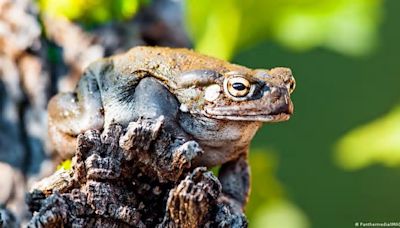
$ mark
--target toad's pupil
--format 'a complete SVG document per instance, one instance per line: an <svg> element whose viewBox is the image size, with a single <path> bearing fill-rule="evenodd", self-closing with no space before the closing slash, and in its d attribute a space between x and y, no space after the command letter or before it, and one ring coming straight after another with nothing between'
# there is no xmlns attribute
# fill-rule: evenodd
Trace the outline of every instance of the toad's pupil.
<svg viewBox="0 0 400 228"><path fill-rule="evenodd" d="M235 82L237 83L233 83L232 86L235 90L241 91L246 89L246 87L243 83Z"/></svg>

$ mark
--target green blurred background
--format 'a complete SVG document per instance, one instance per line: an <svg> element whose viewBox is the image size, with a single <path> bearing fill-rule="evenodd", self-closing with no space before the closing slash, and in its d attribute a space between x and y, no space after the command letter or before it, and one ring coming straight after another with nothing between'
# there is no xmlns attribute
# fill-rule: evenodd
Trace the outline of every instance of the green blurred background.
<svg viewBox="0 0 400 228"><path fill-rule="evenodd" d="M270 216L274 216L277 222L268 227L286 227L279 224L292 217L298 223L290 227L307 227L307 222L298 218L299 214L304 216L310 227L354 227L354 222L384 222L399 221L400 202L399 198L400 182L400 173L397 167L388 168L381 165L397 161L400 151L400 118L393 117L385 123L386 114L397 106L400 100L400 47L399 43L400 39L400 1L383 1L381 10L377 9L381 15L381 22L375 31L377 38L374 49L357 56L325 49L317 48L303 52L294 52L272 42L266 41L237 54L233 61L252 67L288 66L292 68L297 82L297 87L293 97L295 105L295 114L289 122L264 127L254 140L252 157L253 171L257 176L253 181L255 188L250 207L250 222L254 222L253 227L267 227L260 225ZM300 210L295 212L289 207L285 210L275 205L269 206L281 212L266 211L265 215L256 211L263 210L259 200L268 187L262 174L257 171L263 164L256 163L259 155L253 152L264 152L275 159L272 173L283 187L284 195ZM347 35L332 33L330 39L341 38ZM264 196L266 204L274 199ZM273 213L281 213L280 218ZM392 147L389 151L384 147Z"/></svg>
<svg viewBox="0 0 400 228"><path fill-rule="evenodd" d="M400 1L392 0L383 1L377 0L280 0L218 0L187 0L184 4L184 12L187 29L196 50L253 68L268 68L278 66L287 66L293 70L297 83L293 99L295 106L295 114L289 122L265 126L257 135L252 145L250 160L252 168L252 193L247 212L251 227L283 227L292 228L315 227L354 227L355 222L400 222L400 196L400 111L398 107L400 103L400 24ZM103 23L112 20L123 20L134 16L142 4L146 4L150 1L119 0L115 5L112 1L40 0L41 11L63 15L87 24Z"/></svg>

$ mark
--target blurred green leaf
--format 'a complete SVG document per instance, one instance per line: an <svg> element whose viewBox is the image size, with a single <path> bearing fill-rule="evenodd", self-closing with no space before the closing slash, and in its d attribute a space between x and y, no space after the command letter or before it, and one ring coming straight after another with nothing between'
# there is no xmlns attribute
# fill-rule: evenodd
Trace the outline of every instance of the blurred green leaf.
<svg viewBox="0 0 400 228"><path fill-rule="evenodd" d="M279 227L290 228L305 228L310 227L309 221L303 212L297 207L290 202L282 199L279 199L275 201L268 204L263 205L256 213L253 220L251 220L250 227L275 228Z"/></svg>
<svg viewBox="0 0 400 228"><path fill-rule="evenodd" d="M322 1L313 7L289 7L282 12L283 18L279 20L275 26L274 33L278 41L287 46L299 50L304 50L318 46L323 46L342 53L350 55L362 55L368 53L375 43L377 31L376 31L379 18L381 1L377 0L363 0L345 1Z"/></svg>
<svg viewBox="0 0 400 228"><path fill-rule="evenodd" d="M213 54L223 59L227 59L232 56L238 38L241 15L241 11L235 1L229 0L220 0L216 1L206 0L202 1L188 0L187 5L188 6L187 10L188 18L190 21L192 30L196 44L196 50L203 53Z"/></svg>
<svg viewBox="0 0 400 228"><path fill-rule="evenodd" d="M277 160L275 156L267 151L256 150L252 150L250 154L251 183L252 190L251 193L249 203L246 209L247 214L250 216L254 213L261 204L270 202L279 198L285 197L284 196L283 188L275 176L277 165Z"/></svg>
<svg viewBox="0 0 400 228"><path fill-rule="evenodd" d="M278 227L299 228L308 227L308 220L301 210L291 203L285 196L283 187L276 178L277 159L274 154L264 150L252 150L250 154L251 182L252 188L249 203L246 209L246 213L249 218L250 223L250 227L260 227L271 228Z"/></svg>
<svg viewBox="0 0 400 228"><path fill-rule="evenodd" d="M141 0L117 0L113 1L101 0L38 0L40 9L42 13L50 14L52 16L60 16L65 17L71 20L76 20L87 24L91 24L102 23L112 20L122 20L130 18L134 16L138 9L141 2Z"/></svg>
<svg viewBox="0 0 400 228"><path fill-rule="evenodd" d="M72 168L72 161L73 160L69 159L62 162L62 163L57 166L57 170L62 169L67 170L71 170Z"/></svg>
<svg viewBox="0 0 400 228"><path fill-rule="evenodd" d="M345 169L353 170L362 168L374 163L381 163L387 166L396 166L400 165L400 107L397 107L390 113L374 121L351 131L342 138L339 141L336 148L336 159L338 164Z"/></svg>
<svg viewBox="0 0 400 228"><path fill-rule="evenodd" d="M284 0L280 1L266 0L251 0L243 1L235 0L205 1L186 0L186 14L188 29L195 43L195 50L225 59L231 58L235 51L269 38L274 39L283 45L296 50L305 50L319 46L325 47L347 55L360 55L367 54L375 44L377 28L379 23L382 0L356 0L352 1L344 0Z"/></svg>

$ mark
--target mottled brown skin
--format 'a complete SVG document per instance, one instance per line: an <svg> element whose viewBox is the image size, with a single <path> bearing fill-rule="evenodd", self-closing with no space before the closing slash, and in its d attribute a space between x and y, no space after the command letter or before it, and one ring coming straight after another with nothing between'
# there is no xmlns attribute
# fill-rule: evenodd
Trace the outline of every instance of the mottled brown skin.
<svg viewBox="0 0 400 228"><path fill-rule="evenodd" d="M222 164L219 177L224 193L238 202L239 207L246 205L249 188L249 175L247 159L248 148L251 140L263 122L275 122L288 120L293 111L290 95L294 88L294 80L290 70L286 68L262 69L254 70L194 52L190 50L153 47L136 47L125 53L97 61L87 68L74 92L58 94L49 102L49 127L50 137L54 148L69 156L75 152L77 135L89 129L102 129L117 121L124 126L140 117L155 118L161 115L166 117L166 125L175 137L186 141L195 140L205 152L193 159L193 166L204 166L211 167ZM160 84L165 88L168 93L157 90L149 96L146 91ZM245 82L240 85L235 84L238 89L231 88L237 80ZM249 92L244 95L234 96L245 91ZM143 107L150 102L149 107ZM147 102L141 101L142 97Z"/></svg>

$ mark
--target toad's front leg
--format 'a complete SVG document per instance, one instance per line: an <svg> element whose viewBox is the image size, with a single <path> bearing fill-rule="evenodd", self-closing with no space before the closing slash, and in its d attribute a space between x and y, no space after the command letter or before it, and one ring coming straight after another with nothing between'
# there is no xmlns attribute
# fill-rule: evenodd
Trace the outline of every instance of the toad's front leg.
<svg viewBox="0 0 400 228"><path fill-rule="evenodd" d="M222 187L222 197L219 199L229 204L231 208L239 213L242 213L247 203L250 189L250 178L249 167L247 159L247 152L240 155L236 160L228 162L222 165L218 177L221 183Z"/></svg>
<svg viewBox="0 0 400 228"><path fill-rule="evenodd" d="M62 157L67 158L71 157L75 152L77 144L77 135L91 129L102 129L104 122L103 107L99 87L97 82L96 75L103 71L106 66L103 62L99 61L89 66L83 74L74 92L61 93L53 97L50 101L48 106L49 120L49 136L52 149L57 151Z"/></svg>
<svg viewBox="0 0 400 228"><path fill-rule="evenodd" d="M136 101L132 105L133 111L131 115L137 117L128 126L125 134L120 141L120 146L126 151L127 159L134 159L144 164L143 167L148 171L154 172L162 181L177 181L183 172L189 170L192 161L203 152L197 142L191 140L191 138L186 132L181 129L177 123L179 107L179 103L173 94L159 81L151 77L147 77L140 80L135 89L135 91L132 95L132 100Z"/></svg>

